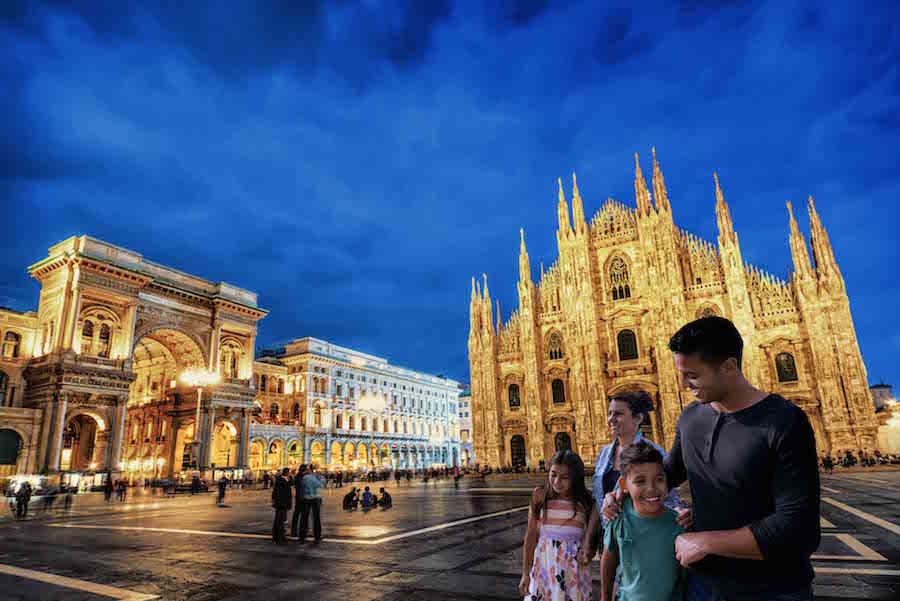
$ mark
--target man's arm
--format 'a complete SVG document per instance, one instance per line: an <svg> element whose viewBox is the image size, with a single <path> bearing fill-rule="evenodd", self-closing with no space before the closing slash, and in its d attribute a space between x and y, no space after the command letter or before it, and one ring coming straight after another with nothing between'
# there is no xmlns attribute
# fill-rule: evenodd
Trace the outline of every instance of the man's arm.
<svg viewBox="0 0 900 601"><path fill-rule="evenodd" d="M810 556L820 544L820 506L819 477L814 433L806 415L798 408L786 430L776 434L774 475L770 483L771 494L775 501L775 512L748 525L763 555L769 560L784 557Z"/></svg>
<svg viewBox="0 0 900 601"><path fill-rule="evenodd" d="M603 553L601 559L601 601L612 601L613 597L613 588L615 583L616 571L618 564L618 557L616 552L606 548Z"/></svg>

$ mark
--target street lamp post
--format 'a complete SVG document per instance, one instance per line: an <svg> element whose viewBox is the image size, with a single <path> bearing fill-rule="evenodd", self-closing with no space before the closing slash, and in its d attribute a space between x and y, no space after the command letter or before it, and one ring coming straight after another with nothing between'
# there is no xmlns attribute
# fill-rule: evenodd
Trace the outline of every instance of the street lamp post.
<svg viewBox="0 0 900 601"><path fill-rule="evenodd" d="M217 372L201 368L188 368L181 374L180 379L185 385L197 387L197 400L194 424L194 434L192 442L192 456L194 460L196 468L200 469L200 457L201 439L200 427L201 405L202 395L204 387L215 385L220 381L220 377Z"/></svg>

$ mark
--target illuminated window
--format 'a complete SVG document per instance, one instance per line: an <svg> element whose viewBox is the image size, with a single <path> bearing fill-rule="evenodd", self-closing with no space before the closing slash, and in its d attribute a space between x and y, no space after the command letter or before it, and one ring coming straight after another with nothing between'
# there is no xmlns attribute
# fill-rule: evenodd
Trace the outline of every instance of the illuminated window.
<svg viewBox="0 0 900 601"><path fill-rule="evenodd" d="M620 300L631 297L630 283L627 265L622 257L616 257L611 262L609 268L609 280L612 292L612 296L613 300Z"/></svg>

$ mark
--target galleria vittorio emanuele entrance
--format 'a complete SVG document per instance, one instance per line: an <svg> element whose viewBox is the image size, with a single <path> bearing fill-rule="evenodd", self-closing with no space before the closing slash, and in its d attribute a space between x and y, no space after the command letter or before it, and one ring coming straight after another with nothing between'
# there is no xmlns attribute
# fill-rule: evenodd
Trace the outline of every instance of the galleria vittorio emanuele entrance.
<svg viewBox="0 0 900 601"><path fill-rule="evenodd" d="M267 312L256 305L256 294L224 283L213 283L146 260L140 254L85 236L71 238L51 248L47 258L29 267L30 274L43 285L37 312L24 315L32 334L18 337L15 352L24 360L21 373L20 420L38 419L37 432L15 432L18 445L35 456L31 472L116 472L135 478L169 477L187 469L240 468L249 466L248 444L251 406L254 393L251 378L257 323ZM190 370L203 370L218 377L217 384L203 388L198 400L198 386L182 378ZM3 461L18 462L23 455L6 450Z"/></svg>

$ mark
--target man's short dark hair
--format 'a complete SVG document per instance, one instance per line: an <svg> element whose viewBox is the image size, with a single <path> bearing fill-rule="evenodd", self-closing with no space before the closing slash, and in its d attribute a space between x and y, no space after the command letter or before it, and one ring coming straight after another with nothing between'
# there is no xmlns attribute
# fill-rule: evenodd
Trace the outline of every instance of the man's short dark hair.
<svg viewBox="0 0 900 601"><path fill-rule="evenodd" d="M686 355L698 354L703 361L707 363L718 365L730 358L735 358L739 369L741 365L743 342L739 332L731 321L721 317L711 316L701 318L686 324L673 335L669 342L669 349L675 353Z"/></svg>
<svg viewBox="0 0 900 601"><path fill-rule="evenodd" d="M620 472L623 477L627 477L628 472L632 466L641 464L656 463L663 465L664 460L662 454L648 442L642 440L637 443L623 450L620 456Z"/></svg>

